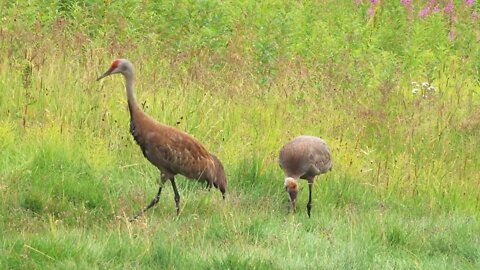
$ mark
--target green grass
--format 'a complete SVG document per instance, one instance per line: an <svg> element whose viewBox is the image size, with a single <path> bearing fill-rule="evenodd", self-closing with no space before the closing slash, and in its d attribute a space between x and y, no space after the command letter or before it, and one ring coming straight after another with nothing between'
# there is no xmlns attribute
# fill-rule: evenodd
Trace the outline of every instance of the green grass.
<svg viewBox="0 0 480 270"><path fill-rule="evenodd" d="M352 1L223 1L142 1L0 1L0 269L330 269L476 269L480 267L480 161L479 72L480 68L479 23L471 18L473 8L455 0L457 21L452 22L442 11L425 18L408 18L407 11L398 1L382 1L371 18L367 16L369 1L359 5ZM136 95L144 110L156 119L194 135L223 161L229 182L225 202L217 190L208 191L200 184L178 176L182 213L176 217L172 188L167 182L159 204L134 224L126 221L158 192L159 171L146 161L130 134L125 92L120 75L98 82L94 81L118 57L130 58L136 68ZM278 165L278 151L289 139L302 134L318 135L329 143L334 161L333 171L319 177L314 185L312 219L306 216L308 186L302 181L295 215L287 213L288 197L283 188L283 174ZM437 89L424 98L425 87L414 95L412 82L427 82ZM414 1L416 15L425 1ZM447 33L453 30L456 39L450 40Z"/></svg>

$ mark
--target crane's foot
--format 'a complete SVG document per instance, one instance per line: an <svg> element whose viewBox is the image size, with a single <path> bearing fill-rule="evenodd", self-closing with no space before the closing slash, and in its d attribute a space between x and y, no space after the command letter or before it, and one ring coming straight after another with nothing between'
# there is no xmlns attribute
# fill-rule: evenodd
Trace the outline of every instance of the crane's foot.
<svg viewBox="0 0 480 270"><path fill-rule="evenodd" d="M296 208L295 208L290 205L289 205L287 209L287 213L290 214L290 213L295 214L296 212Z"/></svg>
<svg viewBox="0 0 480 270"><path fill-rule="evenodd" d="M140 217L142 214L143 216L143 211L142 211L138 213L129 219L129 222L133 222L137 220L139 216Z"/></svg>
<svg viewBox="0 0 480 270"><path fill-rule="evenodd" d="M207 182L207 187L209 192L210 192L212 187L213 187L213 183L211 182Z"/></svg>
<svg viewBox="0 0 480 270"><path fill-rule="evenodd" d="M307 204L307 212L309 219L311 216L311 211L312 205L311 204Z"/></svg>
<svg viewBox="0 0 480 270"><path fill-rule="evenodd" d="M180 204L180 199L175 198L176 206L176 215L179 216L180 212L180 206L179 202Z"/></svg>
<svg viewBox="0 0 480 270"><path fill-rule="evenodd" d="M146 211L158 203L160 198L160 197L159 193L149 204L149 205L135 215L133 217L129 219L129 222L132 222L138 219L138 217L142 216Z"/></svg>
<svg viewBox="0 0 480 270"><path fill-rule="evenodd" d="M133 222L137 220L137 219L140 215L140 213L137 214L129 219L129 222Z"/></svg>

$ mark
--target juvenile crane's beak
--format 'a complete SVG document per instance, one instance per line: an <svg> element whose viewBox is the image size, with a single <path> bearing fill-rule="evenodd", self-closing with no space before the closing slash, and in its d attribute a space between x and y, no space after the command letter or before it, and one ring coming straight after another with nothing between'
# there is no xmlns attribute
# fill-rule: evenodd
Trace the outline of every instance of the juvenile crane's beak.
<svg viewBox="0 0 480 270"><path fill-rule="evenodd" d="M109 74L110 76L113 70L111 67L109 70L108 70L102 75L96 79L98 81L104 78L105 77L109 76Z"/></svg>
<svg viewBox="0 0 480 270"><path fill-rule="evenodd" d="M295 190L289 190L286 192L288 192L291 205L291 211L296 212L296 204L297 192L299 191Z"/></svg>

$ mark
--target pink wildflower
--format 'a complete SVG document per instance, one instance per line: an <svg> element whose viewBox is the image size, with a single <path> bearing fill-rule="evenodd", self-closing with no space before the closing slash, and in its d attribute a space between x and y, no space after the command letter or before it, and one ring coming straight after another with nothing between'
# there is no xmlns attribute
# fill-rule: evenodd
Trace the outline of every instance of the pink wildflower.
<svg viewBox="0 0 480 270"><path fill-rule="evenodd" d="M453 41L455 38L455 33L453 29L449 31L448 36L451 41Z"/></svg>
<svg viewBox="0 0 480 270"><path fill-rule="evenodd" d="M379 4L380 2L380 0L370 0L370 6L367 12L367 13L369 17L373 16L373 15L375 11L375 6Z"/></svg>
<svg viewBox="0 0 480 270"><path fill-rule="evenodd" d="M374 12L374 9L371 7L370 7L367 12L368 16L372 16Z"/></svg>
<svg viewBox="0 0 480 270"><path fill-rule="evenodd" d="M433 10L434 13L438 13L440 10L440 9L438 5L437 0L430 0L419 12L418 16L422 18L424 18L428 16Z"/></svg>
<svg viewBox="0 0 480 270"><path fill-rule="evenodd" d="M413 18L413 9L412 0L402 0L400 1L402 5L404 5L407 11L409 21L410 20L414 19Z"/></svg>
<svg viewBox="0 0 480 270"><path fill-rule="evenodd" d="M428 16L430 12L430 8L429 6L425 6L425 7L421 9L418 15L419 17L424 18Z"/></svg>
<svg viewBox="0 0 480 270"><path fill-rule="evenodd" d="M474 21L478 20L479 16L476 10L474 10L471 15L473 20L476 20Z"/></svg>
<svg viewBox="0 0 480 270"><path fill-rule="evenodd" d="M465 0L465 4L468 6L473 6L474 4L474 0Z"/></svg>
<svg viewBox="0 0 480 270"><path fill-rule="evenodd" d="M453 0L450 0L447 4L444 9L445 14L453 14L454 12L454 7Z"/></svg>

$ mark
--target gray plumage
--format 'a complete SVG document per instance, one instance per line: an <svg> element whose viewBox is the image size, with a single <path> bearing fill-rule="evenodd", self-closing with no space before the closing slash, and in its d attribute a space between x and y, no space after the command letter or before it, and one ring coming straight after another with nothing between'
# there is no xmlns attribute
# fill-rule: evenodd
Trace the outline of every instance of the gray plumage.
<svg viewBox="0 0 480 270"><path fill-rule="evenodd" d="M311 191L314 180L317 175L326 173L332 169L332 163L330 150L325 141L320 138L312 136L299 136L284 145L280 152L279 159L280 166L285 174L285 189L289 194L293 210L295 210L295 205L298 188L298 183L299 179L306 179L309 183L309 201L307 205L307 212L310 217L311 209Z"/></svg>
<svg viewBox="0 0 480 270"><path fill-rule="evenodd" d="M110 68L101 76L96 80L99 80L112 74L118 73L123 75L125 79L128 106L130 114L130 131L137 143L140 147L144 156L155 166L161 171L160 186L157 194L147 207L146 207L131 219L132 221L149 209L158 203L163 185L166 181L170 181L174 191L177 216L180 212L180 196L175 181L175 175L180 174L185 176L191 179L206 182L209 188L213 186L221 191L224 199L225 197L227 182L223 166L219 159L214 155L208 152L204 146L196 139L190 135L182 131L158 122L143 112L139 107L136 101L133 88L134 76L133 65L127 59L117 59L112 64Z"/></svg>

